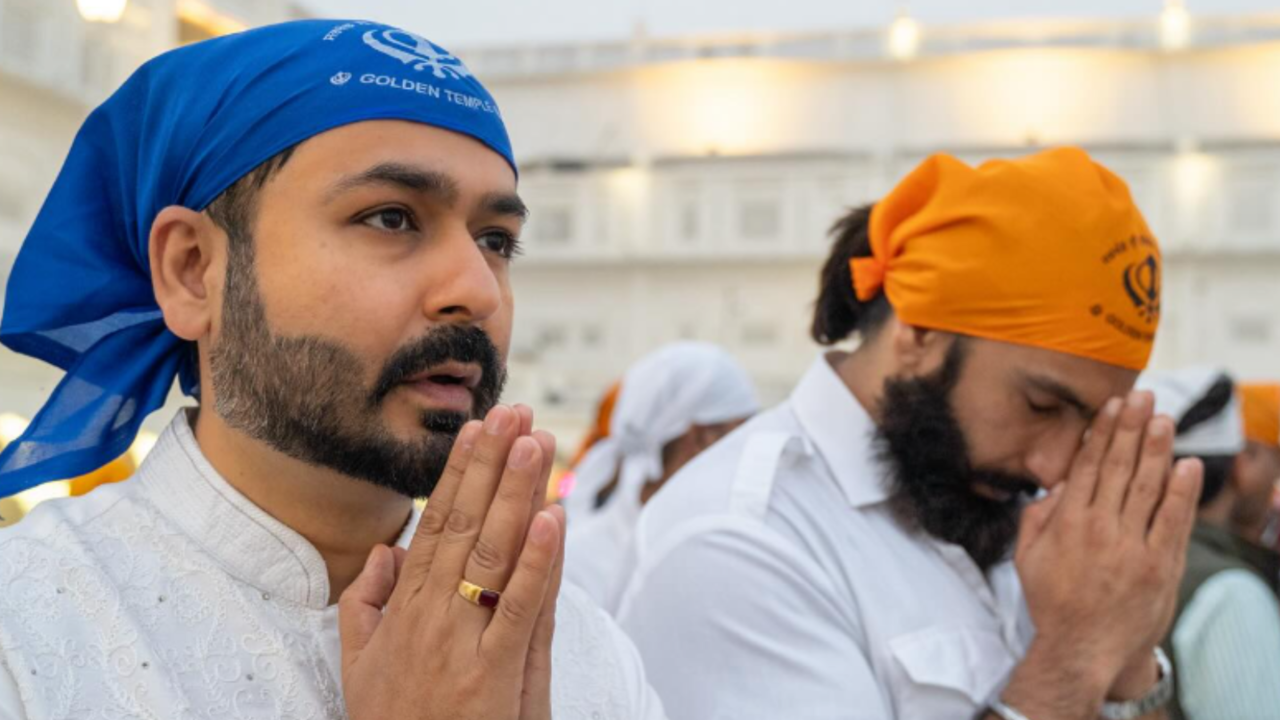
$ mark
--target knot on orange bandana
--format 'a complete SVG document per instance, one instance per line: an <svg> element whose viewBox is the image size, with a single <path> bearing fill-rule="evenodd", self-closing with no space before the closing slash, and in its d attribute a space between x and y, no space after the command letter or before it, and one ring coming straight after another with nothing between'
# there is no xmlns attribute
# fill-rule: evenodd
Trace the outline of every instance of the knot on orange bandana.
<svg viewBox="0 0 1280 720"><path fill-rule="evenodd" d="M1251 383L1238 386L1246 438L1251 441L1275 447L1280 447L1280 384L1264 383Z"/></svg>
<svg viewBox="0 0 1280 720"><path fill-rule="evenodd" d="M850 259L850 267L856 296L860 302L868 302L875 298L882 290L886 273L886 265L875 256Z"/></svg>
<svg viewBox="0 0 1280 720"><path fill-rule="evenodd" d="M974 168L944 153L928 158L872 209L869 228L872 257L851 260L854 289L860 301L869 301L883 289L900 320L916 326L1055 350L1137 370L1143 369L1149 358L1160 314L1161 260L1160 249L1123 181L1077 148L1060 148L1013 160L993 160Z"/></svg>

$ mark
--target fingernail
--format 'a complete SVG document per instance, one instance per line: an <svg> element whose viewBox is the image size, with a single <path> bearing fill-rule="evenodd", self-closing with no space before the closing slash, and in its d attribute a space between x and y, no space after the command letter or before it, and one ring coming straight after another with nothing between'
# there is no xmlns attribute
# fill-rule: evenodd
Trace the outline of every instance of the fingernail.
<svg viewBox="0 0 1280 720"><path fill-rule="evenodd" d="M513 469L522 469L528 466L532 458L533 452L531 445L535 442L527 438L520 438L516 442L512 452L509 457L508 465Z"/></svg>
<svg viewBox="0 0 1280 720"><path fill-rule="evenodd" d="M493 408L485 422L485 429L487 433L492 436L499 435L505 433L511 421L512 411L505 406L499 406Z"/></svg>
<svg viewBox="0 0 1280 720"><path fill-rule="evenodd" d="M1109 417L1114 418L1120 412L1123 402L1119 397L1111 397L1104 406L1104 413Z"/></svg>
<svg viewBox="0 0 1280 720"><path fill-rule="evenodd" d="M1160 439L1167 435L1169 430L1167 422L1162 418L1158 418L1151 421L1148 428L1148 436L1154 439Z"/></svg>
<svg viewBox="0 0 1280 720"><path fill-rule="evenodd" d="M1198 466L1203 464L1203 461L1198 458L1190 457L1192 458L1184 458L1179 461L1175 467L1175 474L1183 478L1192 477L1200 469Z"/></svg>
<svg viewBox="0 0 1280 720"><path fill-rule="evenodd" d="M532 541L538 544L549 544L553 533L555 521L552 515L545 511L540 511L535 517L531 529L531 537Z"/></svg>
<svg viewBox="0 0 1280 720"><path fill-rule="evenodd" d="M459 434L458 441L464 450L469 450L473 448L476 438L482 423L478 421L470 421L464 425Z"/></svg>

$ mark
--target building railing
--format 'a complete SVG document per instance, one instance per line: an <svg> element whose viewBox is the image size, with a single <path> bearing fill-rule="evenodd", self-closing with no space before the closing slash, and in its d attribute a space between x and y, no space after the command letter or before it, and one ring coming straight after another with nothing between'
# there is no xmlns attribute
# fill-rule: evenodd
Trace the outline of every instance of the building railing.
<svg viewBox="0 0 1280 720"><path fill-rule="evenodd" d="M530 76L603 72L673 61L711 58L748 57L819 61L884 63L893 62L887 49L887 28L805 33L765 33L677 38L650 38L642 36L611 42L544 44L521 46L460 48L458 53L478 75L491 79ZM1010 21L923 28L917 57L941 56L1005 48L1036 47L1086 47L1160 51L1162 47L1158 20L1154 17L1144 21ZM1280 39L1280 13L1237 17L1196 17L1186 50L1256 43Z"/></svg>

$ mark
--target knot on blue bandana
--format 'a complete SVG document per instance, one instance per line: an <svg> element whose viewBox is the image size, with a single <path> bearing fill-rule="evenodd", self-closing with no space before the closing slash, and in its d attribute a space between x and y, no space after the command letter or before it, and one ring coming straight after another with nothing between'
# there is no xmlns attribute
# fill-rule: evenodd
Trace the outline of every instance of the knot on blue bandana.
<svg viewBox="0 0 1280 720"><path fill-rule="evenodd" d="M22 246L8 284L0 341L11 349L62 367L67 373L23 435L0 452L0 498L51 480L75 477L99 468L128 450L143 420L163 404L176 377L186 395L197 393L196 355L190 345L167 330L152 290L148 245L152 222L162 209L173 204L201 211L239 179L281 151L335 127L366 120L393 119L419 122L473 137L516 166L506 129L494 99L459 59L427 39L401 29L364 21L307 20L269 26L180 48L150 60L84 122L48 198Z"/></svg>

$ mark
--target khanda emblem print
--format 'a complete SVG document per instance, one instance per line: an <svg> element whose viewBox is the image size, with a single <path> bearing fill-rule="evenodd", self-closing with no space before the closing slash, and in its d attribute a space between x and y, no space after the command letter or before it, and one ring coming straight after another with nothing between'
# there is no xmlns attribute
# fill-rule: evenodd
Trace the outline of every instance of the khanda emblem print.
<svg viewBox="0 0 1280 720"><path fill-rule="evenodd" d="M467 77L471 74L462 61L423 37L407 31L396 29L369 30L362 36L365 44L420 71L431 68L435 77L459 79Z"/></svg>
<svg viewBox="0 0 1280 720"><path fill-rule="evenodd" d="M1127 266L1124 273L1124 283L1127 293L1141 317L1149 324L1154 323L1159 318L1160 308L1160 274L1159 261L1155 254L1150 254L1145 259Z"/></svg>

